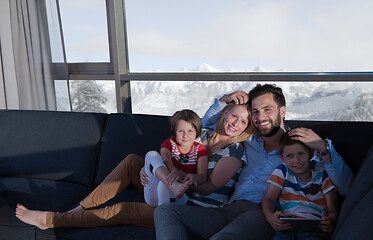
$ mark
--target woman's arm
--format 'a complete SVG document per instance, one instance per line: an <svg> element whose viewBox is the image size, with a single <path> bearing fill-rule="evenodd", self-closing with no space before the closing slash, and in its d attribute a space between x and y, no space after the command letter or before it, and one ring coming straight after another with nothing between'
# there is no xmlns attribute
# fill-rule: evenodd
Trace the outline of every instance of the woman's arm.
<svg viewBox="0 0 373 240"><path fill-rule="evenodd" d="M242 160L235 157L222 157L217 163L214 169L210 175L206 182L192 189L202 195L208 195L214 192L218 189L225 185L234 175L242 165Z"/></svg>
<svg viewBox="0 0 373 240"><path fill-rule="evenodd" d="M334 189L331 190L324 195L326 203L327 211L328 215L326 216L323 212L323 220L321 221L320 222L319 226L322 231L327 232L332 232L334 229L335 225L338 215L338 200L337 191Z"/></svg>
<svg viewBox="0 0 373 240"><path fill-rule="evenodd" d="M206 182L207 178L208 164L208 156L204 156L197 159L197 173L195 174L186 174L188 175L184 178L184 182L186 182L189 186L194 184L199 185L205 182Z"/></svg>
<svg viewBox="0 0 373 240"><path fill-rule="evenodd" d="M201 120L202 121L202 125L204 128L215 129L216 125L219 120L221 116L223 111L222 111L226 105L218 100L219 99L215 99L215 101L209 108L204 115Z"/></svg>

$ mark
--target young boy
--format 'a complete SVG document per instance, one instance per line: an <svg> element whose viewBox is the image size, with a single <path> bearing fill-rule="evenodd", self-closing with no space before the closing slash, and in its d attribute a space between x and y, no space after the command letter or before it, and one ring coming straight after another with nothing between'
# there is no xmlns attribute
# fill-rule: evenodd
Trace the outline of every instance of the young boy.
<svg viewBox="0 0 373 240"><path fill-rule="evenodd" d="M327 238L334 229L336 219L338 215L337 208L337 193L334 185L324 169L318 170L312 170L310 167L310 161L313 155L313 151L302 142L297 140L293 140L286 132L280 139L280 157L284 162L274 170L268 182L269 186L262 203L262 211L270 225L277 231L273 239L301 239L307 237L307 239L322 239ZM314 219L320 219L319 228L325 233L303 233L291 231L291 226L289 222L280 219L280 217ZM274 205L278 198L282 211L275 211Z"/></svg>

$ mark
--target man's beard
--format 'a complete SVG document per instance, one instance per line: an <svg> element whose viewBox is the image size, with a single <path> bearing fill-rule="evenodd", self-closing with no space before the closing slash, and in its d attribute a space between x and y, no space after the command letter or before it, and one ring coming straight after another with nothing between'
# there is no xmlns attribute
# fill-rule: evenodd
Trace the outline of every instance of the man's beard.
<svg viewBox="0 0 373 240"><path fill-rule="evenodd" d="M256 128L258 132L259 132L261 136L266 137L270 137L274 135L280 130L281 118L280 113L279 113L274 123L271 119L271 123L273 124L271 129L260 129L257 125Z"/></svg>

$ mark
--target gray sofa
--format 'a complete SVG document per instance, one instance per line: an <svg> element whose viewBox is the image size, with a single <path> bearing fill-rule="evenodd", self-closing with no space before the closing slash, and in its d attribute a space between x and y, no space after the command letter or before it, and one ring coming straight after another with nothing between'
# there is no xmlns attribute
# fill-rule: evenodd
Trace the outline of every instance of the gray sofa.
<svg viewBox="0 0 373 240"><path fill-rule="evenodd" d="M0 239L140 239L155 239L154 230L132 226L115 226L91 228L56 228L43 231L23 223L13 215L17 203L21 203L31 209L65 211L74 207L128 154L135 153L143 157L147 151L159 148L164 139L169 138L168 117L164 116L124 114L75 113L65 112L2 110L0 114L1 135L0 140ZM351 239L365 239L373 234L373 221L371 217L373 213L373 182L370 172L373 166L373 155L372 144L373 122L326 122L286 121L292 127L302 126L311 128L322 136L331 138L338 152L357 175L356 179L341 207L341 212L333 239ZM123 201L144 201L135 188L130 188L108 203Z"/></svg>

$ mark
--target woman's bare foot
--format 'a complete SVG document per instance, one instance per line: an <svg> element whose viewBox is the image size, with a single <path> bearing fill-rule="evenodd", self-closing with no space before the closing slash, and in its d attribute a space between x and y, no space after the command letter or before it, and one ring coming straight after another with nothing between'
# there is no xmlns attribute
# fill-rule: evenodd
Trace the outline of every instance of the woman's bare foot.
<svg viewBox="0 0 373 240"><path fill-rule="evenodd" d="M175 181L172 185L168 185L169 190L174 194L175 198L179 199L180 198L182 197L184 193L188 188L189 187L188 184L184 183L182 183Z"/></svg>
<svg viewBox="0 0 373 240"><path fill-rule="evenodd" d="M69 212L73 212L80 211L84 210L82 206L80 205L78 205L78 206L68 211Z"/></svg>
<svg viewBox="0 0 373 240"><path fill-rule="evenodd" d="M28 224L33 225L43 230L47 229L46 222L47 211L42 211L30 210L25 207L22 205L18 204L16 210L16 217L20 219L23 222Z"/></svg>

